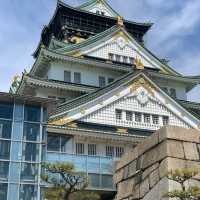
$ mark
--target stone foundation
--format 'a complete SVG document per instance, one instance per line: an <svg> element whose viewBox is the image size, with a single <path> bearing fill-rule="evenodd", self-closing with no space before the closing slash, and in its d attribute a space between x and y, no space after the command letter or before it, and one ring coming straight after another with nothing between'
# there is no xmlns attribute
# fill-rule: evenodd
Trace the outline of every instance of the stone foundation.
<svg viewBox="0 0 200 200"><path fill-rule="evenodd" d="M164 127L158 131L144 141L131 151L124 155L121 160L116 166L116 172L114 176L114 180L117 186L117 191L116 200L163 200L168 198L163 198L163 194L173 189L179 189L180 185L174 181L170 180L166 177L167 173L171 170L179 169L184 168L196 168L200 169L200 131L192 129L186 129L175 127ZM200 185L200 176L198 176L191 180L189 184Z"/></svg>

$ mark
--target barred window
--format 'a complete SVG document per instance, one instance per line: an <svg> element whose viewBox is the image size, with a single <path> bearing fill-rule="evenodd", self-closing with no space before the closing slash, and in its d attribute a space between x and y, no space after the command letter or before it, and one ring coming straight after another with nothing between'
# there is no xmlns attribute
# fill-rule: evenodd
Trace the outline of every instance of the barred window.
<svg viewBox="0 0 200 200"><path fill-rule="evenodd" d="M77 72L74 72L74 83L81 84L81 73Z"/></svg>
<svg viewBox="0 0 200 200"><path fill-rule="evenodd" d="M153 122L153 124L159 124L159 116L158 115L154 115L152 116Z"/></svg>
<svg viewBox="0 0 200 200"><path fill-rule="evenodd" d="M114 55L116 56L116 60L117 62L121 62L121 56L119 55Z"/></svg>
<svg viewBox="0 0 200 200"><path fill-rule="evenodd" d="M171 88L170 91L170 96L174 98L176 98L177 97L176 90L177 89Z"/></svg>
<svg viewBox="0 0 200 200"><path fill-rule="evenodd" d="M106 81L105 77L101 76L99 76L99 87L105 87L106 83Z"/></svg>
<svg viewBox="0 0 200 200"><path fill-rule="evenodd" d="M71 82L71 72L69 71L64 71L64 82Z"/></svg>
<svg viewBox="0 0 200 200"><path fill-rule="evenodd" d="M135 112L135 121L137 122L141 122L142 120L142 114L137 112L136 114Z"/></svg>
<svg viewBox="0 0 200 200"><path fill-rule="evenodd" d="M110 83L114 82L114 78L108 78L108 83Z"/></svg>
<svg viewBox="0 0 200 200"><path fill-rule="evenodd" d="M84 144L82 143L76 143L76 154L80 154L80 155L84 154Z"/></svg>
<svg viewBox="0 0 200 200"><path fill-rule="evenodd" d="M127 56L123 56L123 63L128 63L128 57Z"/></svg>
<svg viewBox="0 0 200 200"><path fill-rule="evenodd" d="M150 114L144 114L144 122L146 123L150 123L150 118L151 120Z"/></svg>
<svg viewBox="0 0 200 200"><path fill-rule="evenodd" d="M116 119L118 120L121 120L122 118L122 110L117 110L115 111L116 115Z"/></svg>
<svg viewBox="0 0 200 200"><path fill-rule="evenodd" d="M97 155L97 149L96 144L88 144L88 155L92 155L93 156Z"/></svg>
<svg viewBox="0 0 200 200"><path fill-rule="evenodd" d="M110 53L109 54L109 60L112 60L113 62L114 58L114 54Z"/></svg>
<svg viewBox="0 0 200 200"><path fill-rule="evenodd" d="M133 113L130 111L126 111L126 120L128 121L132 121L133 119Z"/></svg>
<svg viewBox="0 0 200 200"><path fill-rule="evenodd" d="M124 148L122 147L116 147L115 151L116 149L116 157L121 158L124 153Z"/></svg>
<svg viewBox="0 0 200 200"><path fill-rule="evenodd" d="M110 157L114 157L114 147L112 146L106 146L106 156Z"/></svg>
<svg viewBox="0 0 200 200"><path fill-rule="evenodd" d="M169 124L169 117L167 116L163 116L163 124L164 126Z"/></svg>

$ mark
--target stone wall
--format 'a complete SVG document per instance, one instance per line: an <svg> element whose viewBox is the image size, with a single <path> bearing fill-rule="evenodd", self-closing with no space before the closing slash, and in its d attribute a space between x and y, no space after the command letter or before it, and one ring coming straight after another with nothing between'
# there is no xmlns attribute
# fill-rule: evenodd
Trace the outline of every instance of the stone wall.
<svg viewBox="0 0 200 200"><path fill-rule="evenodd" d="M192 129L186 129L175 127L164 127L158 131L144 141L131 151L124 155L120 162L116 166L116 172L114 176L114 180L117 186L117 191L116 200L157 200L166 199L168 198L163 198L163 194L171 190L176 188L180 188L179 184L173 181L168 179L166 176L169 171L172 170L184 168L200 168L200 132L196 130ZM200 185L200 179L197 175L189 184L196 184Z"/></svg>

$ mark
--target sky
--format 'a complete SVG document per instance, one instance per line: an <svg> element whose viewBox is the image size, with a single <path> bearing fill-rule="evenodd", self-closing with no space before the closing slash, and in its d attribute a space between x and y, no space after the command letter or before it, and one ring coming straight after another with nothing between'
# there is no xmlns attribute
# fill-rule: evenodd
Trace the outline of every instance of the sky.
<svg viewBox="0 0 200 200"><path fill-rule="evenodd" d="M161 58L165 58L170 60L170 65L176 70L184 75L200 75L200 0L117 0L108 0L111 6L123 17L130 20L140 22L154 22L153 26L146 36L145 41L146 47L150 49L154 54ZM22 71L25 69L30 69L34 61L32 55L38 44L43 26L48 24L53 14L56 7L57 0L0 0L0 91L8 91L13 77L17 74L21 75ZM188 94L189 100L200 102L200 87L198 87ZM77 6L88 0L65 0L65 2L73 6Z"/></svg>

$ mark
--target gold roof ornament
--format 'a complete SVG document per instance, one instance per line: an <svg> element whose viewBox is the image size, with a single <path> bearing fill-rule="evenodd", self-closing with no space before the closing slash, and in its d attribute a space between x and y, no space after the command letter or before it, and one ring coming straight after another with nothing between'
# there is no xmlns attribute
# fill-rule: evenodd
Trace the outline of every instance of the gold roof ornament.
<svg viewBox="0 0 200 200"><path fill-rule="evenodd" d="M136 58L134 60L134 64L136 67L136 69L143 70L144 70L144 64L143 64L141 59L140 58L139 59L137 55Z"/></svg>
<svg viewBox="0 0 200 200"><path fill-rule="evenodd" d="M118 128L117 131L117 133L122 134L128 134L128 129L124 128Z"/></svg>
<svg viewBox="0 0 200 200"><path fill-rule="evenodd" d="M121 26L125 26L124 25L123 17L119 16L117 18L117 25Z"/></svg>

